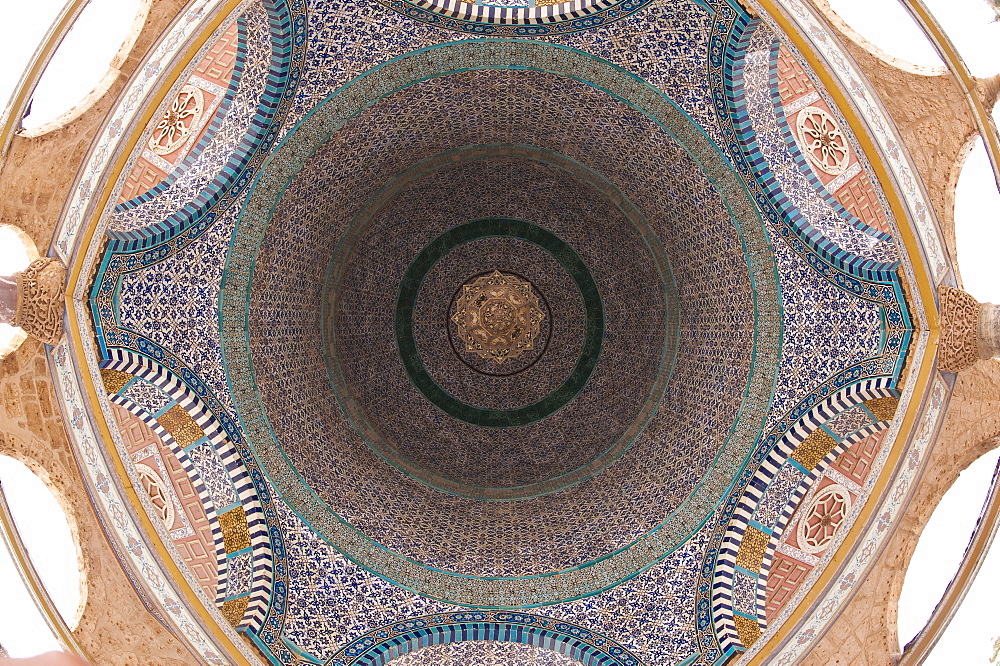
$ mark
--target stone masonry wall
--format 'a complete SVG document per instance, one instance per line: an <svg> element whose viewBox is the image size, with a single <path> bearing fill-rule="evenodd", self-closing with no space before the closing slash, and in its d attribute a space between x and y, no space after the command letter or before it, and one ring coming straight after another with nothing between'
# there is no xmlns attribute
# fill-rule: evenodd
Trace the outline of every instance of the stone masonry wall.
<svg viewBox="0 0 1000 666"><path fill-rule="evenodd" d="M83 613L74 635L95 666L179 666L196 662L183 644L147 612L130 585L107 542L79 478L78 469L57 405L42 344L30 338L16 351L0 361L0 454L10 455L28 464L52 489L65 510L80 549L80 559L83 564ZM141 60L185 4L183 0L155 0L135 44L110 89L83 114L65 126L35 138L15 137L7 155L0 163L0 221L20 227L43 253L48 246L78 170L103 120Z"/></svg>

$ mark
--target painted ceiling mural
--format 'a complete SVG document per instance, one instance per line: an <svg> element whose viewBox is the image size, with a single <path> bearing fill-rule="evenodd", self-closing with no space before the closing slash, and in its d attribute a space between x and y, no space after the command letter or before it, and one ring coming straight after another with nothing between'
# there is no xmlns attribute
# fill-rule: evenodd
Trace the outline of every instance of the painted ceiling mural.
<svg viewBox="0 0 1000 666"><path fill-rule="evenodd" d="M746 660L787 623L822 576L894 464L895 418L914 399L912 369L923 353L916 331L922 307L913 284L925 260L900 242L900 226L850 123L804 59L775 26L727 0L544 2L204 0L179 25L175 45L212 27L201 51L174 72L161 63L107 129L103 155L118 152L120 167L85 182L87 195L104 192L91 235L64 232L58 248L80 273L79 341L52 352L67 378L61 389L101 512L137 591L206 664L227 664L225 638L250 661L277 664L556 664L676 666ZM121 473L136 489L140 506L115 499ZM181 578L157 574L166 559L177 563ZM76 388L73 367L95 390Z"/></svg>

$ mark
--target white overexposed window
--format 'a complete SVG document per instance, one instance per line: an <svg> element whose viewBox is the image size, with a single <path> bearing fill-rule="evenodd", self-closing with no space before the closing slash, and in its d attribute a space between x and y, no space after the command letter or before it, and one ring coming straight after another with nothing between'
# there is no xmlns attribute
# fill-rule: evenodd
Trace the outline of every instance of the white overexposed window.
<svg viewBox="0 0 1000 666"><path fill-rule="evenodd" d="M1000 453L999 448L981 457L964 470L951 488L945 493L923 531L906 573L899 602L898 629L901 649L916 636L925 625L959 567L991 485L993 475ZM1000 632L1000 616L997 612L996 600L1000 585L1000 548L994 543L966 597L939 641L925 662L924 666L987 666L993 653L993 645Z"/></svg>
<svg viewBox="0 0 1000 666"><path fill-rule="evenodd" d="M139 11L143 6L140 0L92 0L81 13L50 61L35 90L32 100L30 113L22 121L24 128L30 131L52 122L65 113L77 107L102 81L109 72L113 60L130 36Z"/></svg>
<svg viewBox="0 0 1000 666"><path fill-rule="evenodd" d="M1000 73L1000 56L997 51L1000 40L1000 24L992 0L924 0L925 4L934 15L937 21L946 33L974 76L985 78Z"/></svg>
<svg viewBox="0 0 1000 666"><path fill-rule="evenodd" d="M1000 247L1000 196L992 169L982 139L977 137L975 143L962 168L957 184L955 195L955 227L957 250L957 259L964 289L979 301L1000 304L1000 264L997 260L997 252Z"/></svg>
<svg viewBox="0 0 1000 666"><path fill-rule="evenodd" d="M68 626L72 629L78 620L81 600L81 574L77 547L64 511L46 484L24 464L10 457L0 455L0 480L16 526L33 565L53 602ZM3 591L3 601L0 605L0 642L12 657L23 657L61 648L26 589L11 559L5 544L0 544L0 587Z"/></svg>
<svg viewBox="0 0 1000 666"><path fill-rule="evenodd" d="M888 55L917 66L931 68L942 68L944 64L913 18L897 0L830 0L830 6L855 32Z"/></svg>
<svg viewBox="0 0 1000 666"><path fill-rule="evenodd" d="M0 62L5 63L0 69L0 108L5 108L23 72L29 64L35 50L45 35L50 26L58 16L66 0L33 0L29 2L19 2L12 6L5 7L9 21L8 29L4 31L4 37L0 42Z"/></svg>

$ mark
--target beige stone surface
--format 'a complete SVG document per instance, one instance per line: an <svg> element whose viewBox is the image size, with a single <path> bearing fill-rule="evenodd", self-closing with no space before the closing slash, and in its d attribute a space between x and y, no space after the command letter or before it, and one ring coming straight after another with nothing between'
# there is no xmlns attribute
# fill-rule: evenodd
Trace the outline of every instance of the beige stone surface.
<svg viewBox="0 0 1000 666"><path fill-rule="evenodd" d="M894 663L899 652L897 632L897 606L906 570L920 535L942 496L971 462L998 445L1000 434L1000 360L983 360L959 374L943 427L910 503L899 524L867 577L841 614L803 662L807 664L881 665Z"/></svg>
<svg viewBox="0 0 1000 666"><path fill-rule="evenodd" d="M83 612L75 636L95 665L177 665L194 663L183 645L149 614L133 590L105 538L80 478L80 473L58 409L42 344L30 338L16 351L0 363L0 454L11 456L25 463L48 484L65 511L79 549L83 584L82 596Z"/></svg>
<svg viewBox="0 0 1000 666"><path fill-rule="evenodd" d="M105 537L79 477L79 471L59 412L41 342L29 338L19 349L0 361L0 453L22 460L48 484L65 510L79 548L84 583L82 616L74 635L95 666L180 666L197 662L184 645L148 613L129 583ZM0 221L21 228L39 249L47 248L80 165L105 117L142 58L185 4L182 0L156 0L131 53L120 66L121 74L90 108L70 124L36 138L15 137L0 170Z"/></svg>
<svg viewBox="0 0 1000 666"><path fill-rule="evenodd" d="M895 124L920 175L938 219L952 258L956 262L954 210L954 194L961 168L972 146L972 139L978 135L977 126L965 97L950 75L938 70L914 66L887 55L855 33L831 10L826 0L813 0L818 9L826 15L834 31L876 91ZM992 108L1000 91L1000 77L976 81L987 110Z"/></svg>

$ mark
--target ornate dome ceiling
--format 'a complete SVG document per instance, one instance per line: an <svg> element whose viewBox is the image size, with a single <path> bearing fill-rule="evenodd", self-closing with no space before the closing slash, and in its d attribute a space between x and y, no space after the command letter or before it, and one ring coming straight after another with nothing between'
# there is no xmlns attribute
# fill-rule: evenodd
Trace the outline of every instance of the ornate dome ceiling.
<svg viewBox="0 0 1000 666"><path fill-rule="evenodd" d="M922 387L902 382L924 351L912 341L925 267L899 203L878 185L884 158L843 111L779 28L726 1L520 4L232 2L202 27L184 26L203 47L163 80L136 81L132 98L110 117L102 159L118 149L115 169L94 162L107 203L86 234L80 201L58 242L77 262L80 342L62 361L105 388L92 397L127 480L141 464L145 486L179 499L184 478L197 492L139 529L129 522L156 503L140 494L137 505L115 504L129 567L156 569L150 555L176 562L180 575L144 584L206 663L227 663L226 650L253 662L337 664L436 663L450 653L417 648L481 640L522 644L530 663L705 664L748 658L795 624L787 621L823 575L897 460L895 415ZM97 487L112 473L95 458L88 468ZM802 570L794 585L777 577L788 561ZM179 461L172 476L151 458Z"/></svg>

